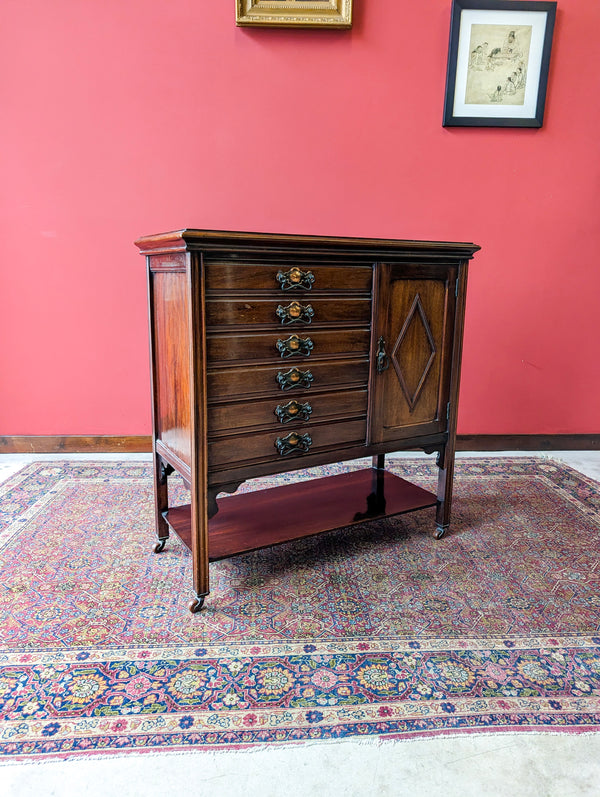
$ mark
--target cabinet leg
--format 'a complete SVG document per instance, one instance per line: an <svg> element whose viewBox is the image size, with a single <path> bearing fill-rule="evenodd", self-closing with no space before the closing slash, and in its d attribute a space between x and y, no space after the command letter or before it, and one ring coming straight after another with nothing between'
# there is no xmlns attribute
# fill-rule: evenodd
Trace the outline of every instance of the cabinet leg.
<svg viewBox="0 0 600 797"><path fill-rule="evenodd" d="M450 524L450 520L452 500L455 455L454 448L447 444L438 452L437 463L439 469L438 478L436 519L436 530L434 534L435 539L441 539L446 533Z"/></svg>
<svg viewBox="0 0 600 797"><path fill-rule="evenodd" d="M373 515L381 514L385 513L386 501L384 491L385 454L380 454L372 457L372 464L374 476L373 481L373 491L367 500L368 506L368 511Z"/></svg>
<svg viewBox="0 0 600 797"><path fill-rule="evenodd" d="M209 593L209 542L208 527L210 491L202 479L192 477L191 489L191 543L194 598L189 605L189 609L193 613L199 612L203 605L206 597Z"/></svg>
<svg viewBox="0 0 600 797"><path fill-rule="evenodd" d="M157 536L157 542L154 547L154 552L159 553L165 548L166 541L169 537L169 527L164 515L165 515L168 509L168 477L174 470L171 466L164 462L160 456L155 453L154 462L154 488L155 510L155 525Z"/></svg>

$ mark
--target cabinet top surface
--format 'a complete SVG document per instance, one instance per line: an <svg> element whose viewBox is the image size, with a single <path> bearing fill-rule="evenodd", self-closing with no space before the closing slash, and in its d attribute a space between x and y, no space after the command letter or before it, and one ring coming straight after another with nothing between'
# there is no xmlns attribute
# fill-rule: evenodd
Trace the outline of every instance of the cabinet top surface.
<svg viewBox="0 0 600 797"><path fill-rule="evenodd" d="M469 243L349 237L338 237L310 235L184 229L176 231L144 236L134 242L142 254L157 254L161 252L191 251L195 250L208 251L261 251L270 252L294 250L317 254L327 254L328 252L382 256L398 253L422 253L426 252L440 256L471 258L480 248L477 244Z"/></svg>

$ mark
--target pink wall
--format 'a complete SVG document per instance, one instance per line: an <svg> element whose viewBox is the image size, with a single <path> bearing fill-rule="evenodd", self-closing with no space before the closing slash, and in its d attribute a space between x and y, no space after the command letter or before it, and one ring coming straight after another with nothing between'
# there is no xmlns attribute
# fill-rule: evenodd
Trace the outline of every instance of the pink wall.
<svg viewBox="0 0 600 797"><path fill-rule="evenodd" d="M141 235L187 226L267 231L476 241L483 246L471 269L459 430L463 433L600 433L598 339L600 225L598 219L600 101L597 37L600 26L598 0L560 0L552 59L545 124L541 130L441 128L451 0L355 2L355 26L351 32L250 30L234 27L233 1L171 0L4 0L0 13L2 82L0 140L2 159L0 366L2 390L0 434L148 434L150 423L144 263L131 242Z"/></svg>

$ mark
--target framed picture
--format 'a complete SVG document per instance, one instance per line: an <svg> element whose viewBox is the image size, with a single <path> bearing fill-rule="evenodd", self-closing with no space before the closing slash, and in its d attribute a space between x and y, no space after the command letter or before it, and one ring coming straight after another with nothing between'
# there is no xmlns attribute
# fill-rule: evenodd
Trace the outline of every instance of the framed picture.
<svg viewBox="0 0 600 797"><path fill-rule="evenodd" d="M543 121L550 56L556 12L556 2L509 0L453 0L443 126L541 127Z"/></svg>
<svg viewBox="0 0 600 797"><path fill-rule="evenodd" d="M305 27L342 28L352 28L352 0L236 0L236 25L243 26Z"/></svg>

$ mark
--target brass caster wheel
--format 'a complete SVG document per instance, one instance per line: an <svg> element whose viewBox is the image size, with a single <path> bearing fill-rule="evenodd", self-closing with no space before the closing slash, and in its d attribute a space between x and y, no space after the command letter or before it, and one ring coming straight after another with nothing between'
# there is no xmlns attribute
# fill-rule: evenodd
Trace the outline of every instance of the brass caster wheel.
<svg viewBox="0 0 600 797"><path fill-rule="evenodd" d="M207 596L202 596L197 598L196 598L191 601L188 606L190 612L194 613L198 613L202 608L204 604L205 598Z"/></svg>
<svg viewBox="0 0 600 797"><path fill-rule="evenodd" d="M448 527L446 526L438 526L436 530L433 535L436 540L438 540L445 536Z"/></svg>
<svg viewBox="0 0 600 797"><path fill-rule="evenodd" d="M154 547L154 553L159 553L163 551L165 547L168 538L162 538L157 541L157 542Z"/></svg>

